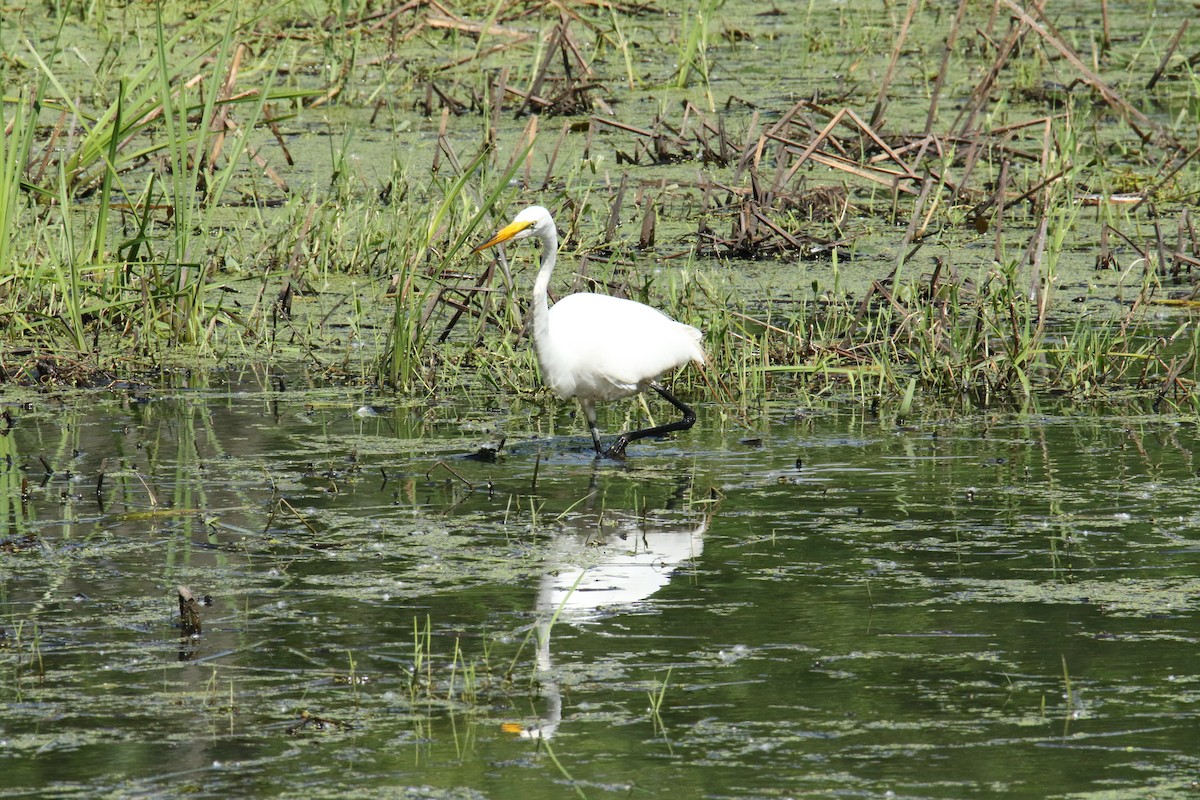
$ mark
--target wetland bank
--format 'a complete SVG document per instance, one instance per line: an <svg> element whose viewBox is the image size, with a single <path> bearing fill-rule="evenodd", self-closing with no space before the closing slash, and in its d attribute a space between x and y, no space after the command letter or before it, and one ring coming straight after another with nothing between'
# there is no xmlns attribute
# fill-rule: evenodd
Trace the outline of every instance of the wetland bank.
<svg viewBox="0 0 1200 800"><path fill-rule="evenodd" d="M1198 39L1191 2L817 2L775 6L716 3L319 3L3 5L0 15L0 371L0 796L797 797L1190 797L1197 791L1197 511L1194 295ZM583 421L540 389L523 324L536 255L513 248L506 263L469 254L518 208L535 202L553 209L565 244L553 294L589 288L645 301L704 331L711 363L672 382L701 418L689 433L639 445L626 464L595 462ZM601 410L607 432L661 418L665 409L632 401ZM181 584L201 599L202 633L182 637L175 596Z"/></svg>

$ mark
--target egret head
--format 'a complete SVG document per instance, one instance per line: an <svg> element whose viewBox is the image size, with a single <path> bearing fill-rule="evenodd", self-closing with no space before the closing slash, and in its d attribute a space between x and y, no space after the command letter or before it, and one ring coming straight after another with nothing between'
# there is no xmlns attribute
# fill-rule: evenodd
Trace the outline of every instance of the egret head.
<svg viewBox="0 0 1200 800"><path fill-rule="evenodd" d="M510 224L504 227L486 242L474 248L474 252L479 252L500 243L512 240L518 240L532 236L536 236L546 242L551 234L555 233L553 220L549 212L541 206L530 206L521 211Z"/></svg>

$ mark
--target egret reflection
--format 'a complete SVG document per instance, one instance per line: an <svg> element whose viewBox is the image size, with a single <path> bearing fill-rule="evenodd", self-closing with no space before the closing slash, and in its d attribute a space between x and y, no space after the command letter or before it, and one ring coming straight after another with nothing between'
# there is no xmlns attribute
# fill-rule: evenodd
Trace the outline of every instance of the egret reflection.
<svg viewBox="0 0 1200 800"><path fill-rule="evenodd" d="M557 534L540 581L536 604L537 673L546 707L536 724L519 729L521 738L552 738L562 721L562 690L552 663L551 644L554 627L563 624L587 624L637 607L669 583L676 570L700 556L712 513L682 517L636 515L609 509L600 514L588 513L566 520Z"/></svg>

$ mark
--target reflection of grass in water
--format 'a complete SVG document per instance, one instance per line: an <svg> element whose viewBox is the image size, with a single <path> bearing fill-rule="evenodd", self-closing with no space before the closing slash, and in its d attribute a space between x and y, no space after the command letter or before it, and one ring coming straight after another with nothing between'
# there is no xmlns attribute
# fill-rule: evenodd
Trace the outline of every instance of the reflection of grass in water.
<svg viewBox="0 0 1200 800"><path fill-rule="evenodd" d="M564 778L573 788L577 796L586 800L586 796L580 784L570 773L558 758L548 739L539 740L539 746L544 748L547 755L556 768Z"/></svg>
<svg viewBox="0 0 1200 800"><path fill-rule="evenodd" d="M661 715L672 668L668 667L666 673L663 677L661 683L657 685L657 691L651 690L647 692L650 716L655 734L661 734L665 739L667 733L665 724Z"/></svg>
<svg viewBox="0 0 1200 800"><path fill-rule="evenodd" d="M23 688L26 679L30 679L36 684L43 684L46 678L45 667L42 654L41 632L39 624L22 621L15 622L12 636L0 640L0 651L9 651L12 655L12 684L15 701L20 702L24 699ZM32 628L28 638L26 635L27 628Z"/></svg>
<svg viewBox="0 0 1200 800"><path fill-rule="evenodd" d="M1065 702L1063 724L1063 734L1064 738L1068 735L1070 722L1075 711L1075 704L1070 675L1065 653L1061 657L1063 676Z"/></svg>
<svg viewBox="0 0 1200 800"><path fill-rule="evenodd" d="M227 718L229 727L228 732L232 736L235 732L235 720L239 712L236 700L235 681L233 677L229 678L228 694L227 698L223 697L219 679L219 668L213 666L209 679L204 688L202 705L206 708L211 709L215 715L222 714Z"/></svg>

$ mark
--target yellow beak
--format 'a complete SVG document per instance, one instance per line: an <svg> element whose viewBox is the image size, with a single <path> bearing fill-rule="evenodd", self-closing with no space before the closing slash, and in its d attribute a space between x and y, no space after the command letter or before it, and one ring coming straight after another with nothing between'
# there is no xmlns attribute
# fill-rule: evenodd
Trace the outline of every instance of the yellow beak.
<svg viewBox="0 0 1200 800"><path fill-rule="evenodd" d="M513 222L508 225L495 234L490 240L474 248L472 252L477 253L495 245L509 240L522 231L532 226L534 223L530 221L523 221L519 222Z"/></svg>

